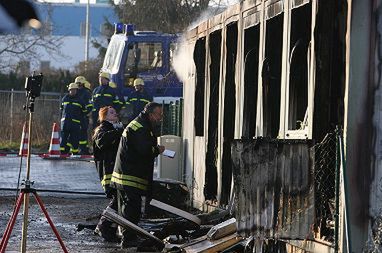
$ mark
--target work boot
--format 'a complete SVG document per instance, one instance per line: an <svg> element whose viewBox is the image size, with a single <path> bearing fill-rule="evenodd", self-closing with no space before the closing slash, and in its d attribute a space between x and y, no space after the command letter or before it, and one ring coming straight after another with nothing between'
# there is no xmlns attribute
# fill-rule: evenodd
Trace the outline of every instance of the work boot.
<svg viewBox="0 0 382 253"><path fill-rule="evenodd" d="M102 237L105 241L110 242L119 242L120 240L116 235L116 230L112 229L106 230L107 229L103 229L97 225L97 226L94 231L94 234L96 234Z"/></svg>
<svg viewBox="0 0 382 253"><path fill-rule="evenodd" d="M135 235L130 234L128 237L124 236L122 238L121 245L121 249L125 249L133 247L137 247L138 245L138 237Z"/></svg>

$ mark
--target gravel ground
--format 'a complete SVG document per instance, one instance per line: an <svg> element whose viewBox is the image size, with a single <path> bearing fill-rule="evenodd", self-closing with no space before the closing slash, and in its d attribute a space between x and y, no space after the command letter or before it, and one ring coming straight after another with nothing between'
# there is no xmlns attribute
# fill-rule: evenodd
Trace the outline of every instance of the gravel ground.
<svg viewBox="0 0 382 253"><path fill-rule="evenodd" d="M136 252L134 248L127 250L120 250L118 243L108 243L98 236L94 235L92 230L86 228L81 231L77 231L77 226L79 223L86 224L96 224L98 220L99 215L107 204L108 200L104 198L96 197L81 197L77 198L71 197L63 197L41 196L45 206L49 214L61 236L69 252ZM33 196L32 196L30 200L27 252L62 252L61 247ZM0 218L1 238L12 212L14 197L4 196L0 198ZM8 244L6 252L19 252L21 237L23 211L21 207L13 232Z"/></svg>
<svg viewBox="0 0 382 253"><path fill-rule="evenodd" d="M97 224L100 215L109 202L104 196L94 164L85 161L55 160L46 160L36 157L31 157L31 172L30 179L35 182L33 187L37 189L100 193L101 195L64 194L51 192L41 192L40 196L52 220L60 234L69 252L136 252L135 248L120 251L118 244L105 242L98 235L94 235L92 229L85 229L77 231L78 224ZM42 212L33 196L30 196L29 221L27 248L27 252L62 252L61 247ZM4 231L12 213L15 195L15 191L8 191L17 187L20 158L0 158L0 237L2 238ZM19 252L21 238L23 207L21 207L13 232L8 244L6 252ZM25 178L26 162L24 158L20 179Z"/></svg>

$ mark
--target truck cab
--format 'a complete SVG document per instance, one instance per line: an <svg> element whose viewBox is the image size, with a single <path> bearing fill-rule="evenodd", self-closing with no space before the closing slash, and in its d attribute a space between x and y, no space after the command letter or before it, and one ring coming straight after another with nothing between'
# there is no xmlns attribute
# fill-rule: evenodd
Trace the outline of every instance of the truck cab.
<svg viewBox="0 0 382 253"><path fill-rule="evenodd" d="M172 66L172 60L177 47L178 35L151 31L135 31L133 25L119 23L115 25L115 30L114 34L111 38L104 60L102 70L110 73L111 79L117 86L117 93L121 96L128 98L129 94L134 90L133 83L136 78L142 78L145 83L145 90L154 97L154 101L160 102L179 99L182 95L182 83L177 77Z"/></svg>

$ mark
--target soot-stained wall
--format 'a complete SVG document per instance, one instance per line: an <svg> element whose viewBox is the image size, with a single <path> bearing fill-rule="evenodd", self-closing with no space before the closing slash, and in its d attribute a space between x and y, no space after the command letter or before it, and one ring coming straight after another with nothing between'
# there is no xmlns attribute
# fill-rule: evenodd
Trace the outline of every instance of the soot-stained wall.
<svg viewBox="0 0 382 253"><path fill-rule="evenodd" d="M314 184L313 180L314 168L312 145L311 141L303 140L298 141L272 140L268 138L261 138L252 140L234 140L232 146L232 153L235 197L237 226L239 234L246 237L254 236L269 238L307 239L313 237L311 227L314 222L315 213L314 204Z"/></svg>

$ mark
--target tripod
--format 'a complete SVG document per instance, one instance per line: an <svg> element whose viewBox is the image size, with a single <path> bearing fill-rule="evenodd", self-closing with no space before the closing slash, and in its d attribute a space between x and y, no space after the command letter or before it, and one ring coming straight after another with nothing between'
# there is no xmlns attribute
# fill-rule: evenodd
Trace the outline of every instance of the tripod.
<svg viewBox="0 0 382 253"><path fill-rule="evenodd" d="M26 251L28 220L29 194L32 193L44 214L47 220L59 242L63 251L67 253L68 252L58 232L49 216L47 211L43 204L42 200L38 195L35 189L30 186L34 184L29 180L30 176L30 167L31 145L32 121L33 116L34 108L35 97L31 93L27 93L27 101L25 107L29 109L29 123L28 132L30 140L28 144L26 178L18 196L14 210L5 230L3 237L0 244L0 253L4 253L6 249L13 228L17 217L17 215L20 209L22 200L24 200L23 211L23 217L22 234L21 247L20 252L25 253Z"/></svg>

